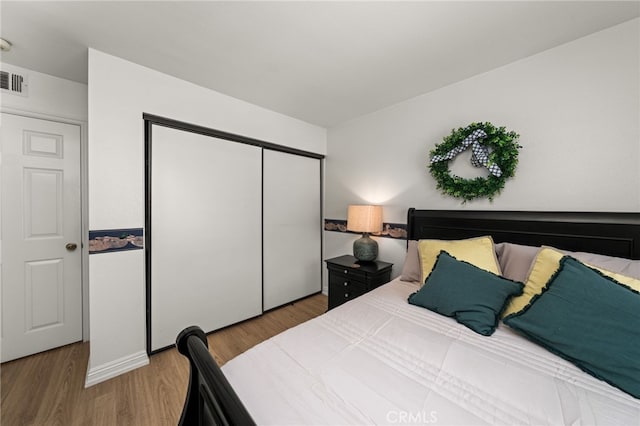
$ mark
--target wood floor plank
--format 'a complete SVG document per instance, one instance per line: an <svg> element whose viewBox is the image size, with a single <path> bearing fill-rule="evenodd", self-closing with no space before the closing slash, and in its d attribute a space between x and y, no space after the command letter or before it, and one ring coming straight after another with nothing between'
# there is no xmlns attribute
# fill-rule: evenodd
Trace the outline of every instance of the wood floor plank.
<svg viewBox="0 0 640 426"><path fill-rule="evenodd" d="M94 425L147 425L160 426L177 424L184 402L188 380L188 361L174 349L164 351L151 357L149 365L85 389L84 384L89 354L89 343L77 343L2 364L0 368L0 424L13 426ZM261 316L215 332L208 335L209 348L217 362L221 365L259 343L287 329L324 313L327 307L327 297L319 294L269 312Z"/></svg>

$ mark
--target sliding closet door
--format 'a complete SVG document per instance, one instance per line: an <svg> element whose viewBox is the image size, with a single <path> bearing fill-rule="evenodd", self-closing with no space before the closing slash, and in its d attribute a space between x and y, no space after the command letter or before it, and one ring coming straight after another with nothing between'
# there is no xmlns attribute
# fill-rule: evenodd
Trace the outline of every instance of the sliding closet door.
<svg viewBox="0 0 640 426"><path fill-rule="evenodd" d="M321 214L320 159L311 158L274 151L265 150L263 168L263 208L264 268L263 287L264 309L267 310L317 292L321 291Z"/></svg>
<svg viewBox="0 0 640 426"><path fill-rule="evenodd" d="M259 315L262 311L261 286L262 273L261 224L261 148L153 124L151 128L150 156L151 160L151 245L150 250L151 334L150 351L155 351L174 344L176 336L185 326L198 325L207 332Z"/></svg>

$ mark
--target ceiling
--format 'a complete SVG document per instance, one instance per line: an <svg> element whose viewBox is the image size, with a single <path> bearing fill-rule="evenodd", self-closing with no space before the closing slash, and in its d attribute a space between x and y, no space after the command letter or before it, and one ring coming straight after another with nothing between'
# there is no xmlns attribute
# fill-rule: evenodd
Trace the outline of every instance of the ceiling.
<svg viewBox="0 0 640 426"><path fill-rule="evenodd" d="M5 1L0 2L1 36L14 44L12 50L1 55L4 62L79 82L87 82L87 48L91 47L217 91L320 126L328 127L447 85L640 16L640 1L523 1L325 2L103 1Z"/></svg>

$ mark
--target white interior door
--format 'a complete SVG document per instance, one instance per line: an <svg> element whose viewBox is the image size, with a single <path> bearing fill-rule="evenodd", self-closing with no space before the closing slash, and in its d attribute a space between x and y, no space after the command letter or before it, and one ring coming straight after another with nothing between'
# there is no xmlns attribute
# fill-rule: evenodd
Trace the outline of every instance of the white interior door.
<svg viewBox="0 0 640 426"><path fill-rule="evenodd" d="M320 160L316 159L268 150L264 150L263 192L264 280L263 289L264 295L263 310L268 310L314 293L321 291L321 270L322 266L321 251L321 223Z"/></svg>
<svg viewBox="0 0 640 426"><path fill-rule="evenodd" d="M1 177L2 203L2 328L1 358L3 362L78 341L82 339L81 252L80 147L80 126L2 113L0 125L1 137L2 173Z"/></svg>
<svg viewBox="0 0 640 426"><path fill-rule="evenodd" d="M186 326L197 325L208 332L262 314L261 267L262 244L261 229L261 149L257 147L157 125L152 125L151 157L151 352L174 344L177 334Z"/></svg>

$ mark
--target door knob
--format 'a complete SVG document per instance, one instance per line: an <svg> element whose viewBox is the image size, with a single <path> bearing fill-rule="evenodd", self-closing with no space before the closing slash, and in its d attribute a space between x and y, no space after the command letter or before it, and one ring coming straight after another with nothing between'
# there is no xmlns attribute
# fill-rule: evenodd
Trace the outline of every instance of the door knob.
<svg viewBox="0 0 640 426"><path fill-rule="evenodd" d="M77 244L73 243L67 243L65 246L66 249L70 251L74 251L77 247Z"/></svg>

